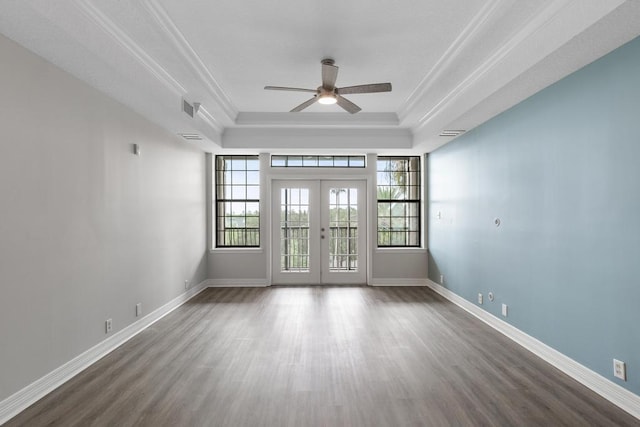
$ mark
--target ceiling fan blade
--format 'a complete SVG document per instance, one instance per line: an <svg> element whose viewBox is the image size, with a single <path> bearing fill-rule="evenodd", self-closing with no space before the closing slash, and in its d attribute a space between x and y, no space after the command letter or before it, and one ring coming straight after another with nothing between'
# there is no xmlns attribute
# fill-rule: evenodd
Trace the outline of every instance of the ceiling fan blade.
<svg viewBox="0 0 640 427"><path fill-rule="evenodd" d="M325 90L330 92L334 90L338 72L339 67L323 61L322 66L322 86Z"/></svg>
<svg viewBox="0 0 640 427"><path fill-rule="evenodd" d="M304 92L317 93L317 90L315 89L298 88L288 87L268 86L265 86L264 89L267 90L272 90L289 91Z"/></svg>
<svg viewBox="0 0 640 427"><path fill-rule="evenodd" d="M341 107L348 112L352 114L359 112L361 108L352 102L343 97L339 95L336 95L337 104Z"/></svg>
<svg viewBox="0 0 640 427"><path fill-rule="evenodd" d="M292 112L299 112L305 109L313 104L317 101L318 97L314 95L314 97L310 99L299 105L291 110L289 111Z"/></svg>
<svg viewBox="0 0 640 427"><path fill-rule="evenodd" d="M343 94L357 94L366 93L389 92L393 89L391 83L377 83L375 84L369 84L353 86L338 88L336 88L336 93Z"/></svg>

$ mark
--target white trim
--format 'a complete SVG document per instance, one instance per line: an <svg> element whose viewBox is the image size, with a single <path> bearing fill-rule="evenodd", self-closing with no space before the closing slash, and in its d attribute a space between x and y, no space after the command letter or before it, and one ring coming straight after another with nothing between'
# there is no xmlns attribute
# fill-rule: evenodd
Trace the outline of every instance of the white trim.
<svg viewBox="0 0 640 427"><path fill-rule="evenodd" d="M198 118L199 117L213 129L221 135L224 131L224 126L220 124L208 110L204 106L200 106L197 113Z"/></svg>
<svg viewBox="0 0 640 427"><path fill-rule="evenodd" d="M372 278L369 283L370 286L428 286L428 279L414 278Z"/></svg>
<svg viewBox="0 0 640 427"><path fill-rule="evenodd" d="M132 338L136 335L198 294L206 288L206 281L204 281L150 313L146 316L124 328L86 351L0 402L0 425L10 420L31 405L84 370L103 357Z"/></svg>
<svg viewBox="0 0 640 427"><path fill-rule="evenodd" d="M423 247L381 247L377 246L375 249L375 253L398 254L422 254L427 253L427 249Z"/></svg>
<svg viewBox="0 0 640 427"><path fill-rule="evenodd" d="M226 253L231 254L257 254L265 252L261 247L214 247L208 250L211 255L215 253L222 254Z"/></svg>
<svg viewBox="0 0 640 427"><path fill-rule="evenodd" d="M362 112L352 115L346 115L343 113L334 113L302 112L291 115L290 113L272 112L239 112L235 121L235 125L242 126L277 127L306 126L363 127L399 127L399 120L397 114L393 113L375 112Z"/></svg>
<svg viewBox="0 0 640 427"><path fill-rule="evenodd" d="M100 27L123 47L130 54L153 75L170 90L181 97L188 91L171 76L172 75L158 63L143 49L137 44L119 27L112 21L90 1L84 1L76 0L76 5Z"/></svg>
<svg viewBox="0 0 640 427"><path fill-rule="evenodd" d="M565 8L573 3L573 0L555 0L521 27L520 31L508 39L506 43L498 49L460 83L443 98L439 101L434 103L435 106L418 119L418 123L414 129L418 130L424 126L431 118L438 114L453 100L460 96L466 90L495 68L501 65L501 61L526 40L543 28L552 20L558 16L561 12L565 12Z"/></svg>
<svg viewBox="0 0 640 427"><path fill-rule="evenodd" d="M204 282L205 286L212 287L265 287L269 286L268 280L264 279L210 279Z"/></svg>
<svg viewBox="0 0 640 427"><path fill-rule="evenodd" d="M427 286L453 303L465 310L496 330L566 374L635 417L640 419L640 397L608 379L582 365L574 360L489 313L433 281L429 280Z"/></svg>
<svg viewBox="0 0 640 427"><path fill-rule="evenodd" d="M454 60L459 57L461 53L469 44L477 39L478 32L486 27L498 6L502 4L502 0L493 0L486 3L470 21L466 27L460 32L458 36L436 63L427 73L398 110L398 115L403 121L408 116L411 110L415 108L418 102L425 97L427 90L431 88L435 83L437 78L448 70Z"/></svg>
<svg viewBox="0 0 640 427"><path fill-rule="evenodd" d="M174 47L187 62L191 68L198 76L212 95L222 110L231 120L235 120L238 112L230 99L205 63L198 55L166 11L156 0L148 0L141 3L154 18L158 29L172 42ZM212 115L210 120L214 120Z"/></svg>
<svg viewBox="0 0 640 427"><path fill-rule="evenodd" d="M286 151L290 155L292 150L310 150L318 153L318 147L323 147L321 151L338 155L347 152L361 152L375 150L389 150L388 152L399 152L403 150L413 151L413 135L410 129L402 127L385 128L359 127L320 127L308 128L297 126L299 127L236 127L226 128L222 138L222 147L228 150L237 149L243 149L264 152L277 153Z"/></svg>

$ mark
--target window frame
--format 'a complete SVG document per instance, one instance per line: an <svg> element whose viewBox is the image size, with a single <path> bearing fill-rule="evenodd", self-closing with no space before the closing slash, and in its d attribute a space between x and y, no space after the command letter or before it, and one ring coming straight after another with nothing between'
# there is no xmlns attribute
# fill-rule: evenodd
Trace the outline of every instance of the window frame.
<svg viewBox="0 0 640 427"><path fill-rule="evenodd" d="M214 207L213 211L214 233L214 249L260 249L262 244L261 227L261 206L260 202L261 180L260 155L240 155L222 154L213 156L213 177ZM245 203L243 215L227 215L226 206L233 203ZM242 230L242 244L235 244L226 240L228 230ZM220 169L221 162L244 161L244 168L233 169L233 162L231 169ZM236 217L244 217L244 227L227 227L227 219ZM246 207L251 204L257 206L257 215L249 215ZM257 218L257 225L249 227L247 225L247 218ZM247 244L250 230L255 236L255 244ZM244 179L236 183L234 178L238 177L238 172L244 173ZM250 181L248 177L250 172L257 173L257 179ZM257 166L254 170L247 167L248 161L255 162ZM250 188L258 197L249 197ZM231 182L224 180L228 173L231 178ZM231 193L227 198L227 192ZM221 205L226 207L221 209Z"/></svg>
<svg viewBox="0 0 640 427"><path fill-rule="evenodd" d="M413 250L422 248L423 239L422 232L422 222L423 218L422 205L423 192L422 171L422 160L421 156L413 155L388 155L376 157L376 209L375 240L377 249L408 249ZM393 203L400 203L404 205L405 215L396 218L404 218L404 223L409 224L413 221L415 229L410 226L404 230L405 236L405 244L392 244L393 235L389 234L389 244L381 244L381 233L392 233L391 228L384 230L380 228L381 213L380 204L388 204L389 215L387 217L390 225L394 216L391 215ZM414 173L414 179L408 183L391 185L387 183L381 184L380 179L380 173L386 173L393 172L386 169L380 169L380 161L387 161L390 160L407 160L407 165L403 172L409 176ZM390 193L392 188L402 188L401 194L404 196L398 198L387 198L383 199L379 198L379 191L381 187L389 188ZM415 239L415 243L407 244L406 242L411 240L411 234ZM413 163L416 168L411 168ZM407 214L407 210L412 211Z"/></svg>
<svg viewBox="0 0 640 427"><path fill-rule="evenodd" d="M270 157L270 167L278 169L281 168L335 168L366 169L366 155L307 155L309 154L300 155L272 154Z"/></svg>

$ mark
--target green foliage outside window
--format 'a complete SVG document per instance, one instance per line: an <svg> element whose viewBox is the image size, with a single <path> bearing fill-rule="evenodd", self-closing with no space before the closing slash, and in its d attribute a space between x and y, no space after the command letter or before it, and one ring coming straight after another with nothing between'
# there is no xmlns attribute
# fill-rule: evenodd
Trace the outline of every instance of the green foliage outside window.
<svg viewBox="0 0 640 427"><path fill-rule="evenodd" d="M259 201L260 189L260 181L259 160L258 156L216 156L215 174L216 180L216 247L260 247L260 205Z"/></svg>
<svg viewBox="0 0 640 427"><path fill-rule="evenodd" d="M420 197L421 191L420 158L416 156L396 157L380 157L377 161L377 242L379 247L420 247Z"/></svg>

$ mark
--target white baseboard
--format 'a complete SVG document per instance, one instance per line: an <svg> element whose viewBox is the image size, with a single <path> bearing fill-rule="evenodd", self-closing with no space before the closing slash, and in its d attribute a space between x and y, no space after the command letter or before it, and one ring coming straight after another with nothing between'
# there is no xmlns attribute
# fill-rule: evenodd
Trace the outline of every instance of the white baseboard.
<svg viewBox="0 0 640 427"><path fill-rule="evenodd" d="M369 286L428 286L428 279L404 278L391 278L393 279L385 278L372 278L369 282Z"/></svg>
<svg viewBox="0 0 640 427"><path fill-rule="evenodd" d="M134 323L115 333L111 336L83 353L0 402L0 426L43 397L78 374L103 357L130 339L195 296L206 288L206 282L202 282Z"/></svg>
<svg viewBox="0 0 640 427"><path fill-rule="evenodd" d="M265 279L209 279L204 282L205 286L212 287L265 287L269 286L269 282Z"/></svg>
<svg viewBox="0 0 640 427"><path fill-rule="evenodd" d="M635 417L640 419L640 397L606 378L582 365L574 360L489 313L437 283L429 280L427 285L436 292L503 334L582 384Z"/></svg>

